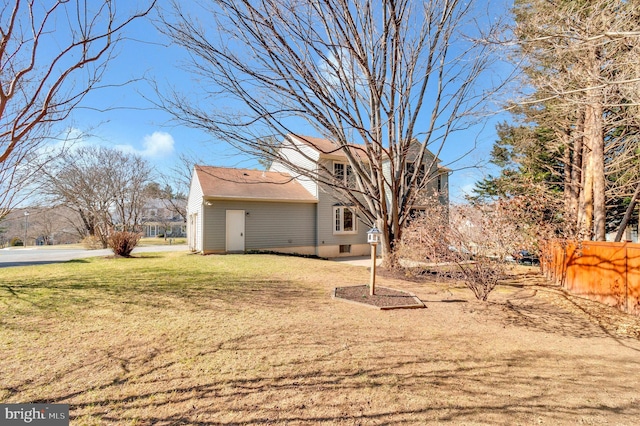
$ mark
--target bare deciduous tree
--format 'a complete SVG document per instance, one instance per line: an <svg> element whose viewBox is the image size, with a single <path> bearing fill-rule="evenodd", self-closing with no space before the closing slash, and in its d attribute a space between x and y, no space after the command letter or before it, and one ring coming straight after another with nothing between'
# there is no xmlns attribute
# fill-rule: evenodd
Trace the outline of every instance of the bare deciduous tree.
<svg viewBox="0 0 640 426"><path fill-rule="evenodd" d="M55 124L64 121L89 93L97 88L112 57L114 47L121 39L121 31L134 20L146 15L155 4L155 0L149 0L148 5L139 10L126 9L123 2L110 1L100 2L89 2L81 0L58 0L47 2L15 0L3 2L0 14L0 216L21 200L21 190L32 181L35 171L50 159L39 149L48 137L58 133Z"/></svg>
<svg viewBox="0 0 640 426"><path fill-rule="evenodd" d="M208 131L240 150L263 160L283 165L295 175L334 187L345 201L353 205L364 223L378 226L384 234L383 254L391 254L418 195L435 176L411 165L429 158L427 148L437 155L453 133L472 125L475 114L491 94L492 87L476 84L493 62L488 45L479 41L487 36L473 24L478 20L487 23L496 22L478 17L480 3L457 1L369 1L365 0L285 1L218 0L207 4L202 2L196 13L190 14L175 0L171 9L164 12L159 29L188 52L193 61L187 69L198 79L203 96L175 93L163 96L161 105L183 123ZM305 133L310 129L317 132L345 156L354 173L355 185L333 178L333 169L300 167L290 154L309 159L309 154L302 147L287 143L287 135ZM460 156L473 148L473 140L458 141ZM436 170L435 159L426 170ZM487 25L486 32L496 31L493 26ZM316 145L319 152L330 153Z"/></svg>
<svg viewBox="0 0 640 426"><path fill-rule="evenodd" d="M0 220L9 214L14 206L19 204L30 196L29 187L34 188L35 178L38 175L41 168L51 157L48 155L41 156L35 151L20 148L15 150L10 157L5 161L0 163Z"/></svg>
<svg viewBox="0 0 640 426"><path fill-rule="evenodd" d="M151 181L152 170L148 162L136 155L98 146L85 146L70 151L58 159L47 173L47 187L53 204L61 204L75 211L81 218L86 235L97 237L102 243L103 247L107 247L109 233L118 227L125 231L137 231L142 221L142 211L148 195L145 189Z"/></svg>

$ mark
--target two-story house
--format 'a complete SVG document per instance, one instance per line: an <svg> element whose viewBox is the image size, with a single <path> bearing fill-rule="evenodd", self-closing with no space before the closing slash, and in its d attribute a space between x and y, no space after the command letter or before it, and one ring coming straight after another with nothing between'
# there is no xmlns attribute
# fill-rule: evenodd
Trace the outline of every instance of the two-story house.
<svg viewBox="0 0 640 426"><path fill-rule="evenodd" d="M160 236L169 238L186 237L186 225L185 220L180 211L184 212L186 200L171 200L171 202L157 198L153 198L146 201L142 211L142 228L144 237L156 237Z"/></svg>
<svg viewBox="0 0 640 426"><path fill-rule="evenodd" d="M205 166L194 167L187 207L187 236L190 249L204 254L255 251L268 251L314 255L322 257L332 257L366 255L370 251L366 234L372 225L361 222L356 211L328 186L320 184L315 180L300 173L300 169L311 171L311 175L322 170L331 170L336 178L344 179L347 186L353 174L344 154L330 140L315 138L289 136L281 148L289 163L296 165L297 170L282 162L274 162L267 171L263 171ZM435 168L431 173L437 174L428 190L439 193L439 202L448 204L447 186L449 169ZM438 164L433 155L429 153L424 164Z"/></svg>

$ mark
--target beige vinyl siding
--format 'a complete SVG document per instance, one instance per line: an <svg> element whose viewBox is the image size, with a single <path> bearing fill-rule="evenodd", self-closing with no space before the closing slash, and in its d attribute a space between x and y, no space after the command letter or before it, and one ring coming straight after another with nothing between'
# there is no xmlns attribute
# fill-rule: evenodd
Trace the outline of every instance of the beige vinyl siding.
<svg viewBox="0 0 640 426"><path fill-rule="evenodd" d="M436 162L433 161L435 157L431 152L427 151L424 156L424 163L426 166L433 165L429 172L430 180L420 194L430 197L437 192L437 177L438 173L441 173L441 190L438 194L438 202L443 205L448 205L449 201L448 190L448 173L442 169L438 170L438 166ZM383 162L383 173L384 177L387 181L391 181L391 163L387 160ZM385 191L387 204L391 206L391 196L389 188L387 186L387 191Z"/></svg>
<svg viewBox="0 0 640 426"><path fill-rule="evenodd" d="M307 145L297 140L290 143L295 143L296 149L289 148L285 147L281 149L282 156L288 160L291 164L295 164L300 168L314 172L317 170L317 162L319 158L319 153ZM314 196L318 198L318 186L314 180L304 176L300 176L288 166L280 162L273 162L268 171L283 172L295 176L297 181Z"/></svg>
<svg viewBox="0 0 640 426"><path fill-rule="evenodd" d="M449 190L448 177L448 173L443 173L440 175L441 181L441 186L439 194L439 203L443 205L448 206L449 204ZM437 186L437 180L436 182L436 188Z"/></svg>
<svg viewBox="0 0 640 426"><path fill-rule="evenodd" d="M448 193L448 174L444 171L440 170L440 191L438 191L438 170L432 172L430 176L430 180L427 185L427 186L423 191L427 196L431 196L436 193L438 197L438 202L443 205L447 205L449 200Z"/></svg>
<svg viewBox="0 0 640 426"><path fill-rule="evenodd" d="M206 253L215 252L224 252L226 248L226 230L225 226L226 218L226 209L220 210L217 201L208 201L209 205L205 204L202 225L204 235L206 235L205 244L202 250Z"/></svg>
<svg viewBox="0 0 640 426"><path fill-rule="evenodd" d="M335 219L334 212L334 206L341 203L337 199L330 194L331 188L327 188L326 192L321 190L318 202L318 246L330 246L366 244L367 240L367 232L371 227L358 220L356 234L334 234Z"/></svg>
<svg viewBox="0 0 640 426"><path fill-rule="evenodd" d="M385 160L382 165L382 166L383 175L385 182L391 182L392 177L391 176L391 163L389 160ZM387 184L385 187L385 196L387 204L387 205L391 205L391 197L390 188Z"/></svg>
<svg viewBox="0 0 640 426"><path fill-rule="evenodd" d="M202 225L203 213L202 209L203 205L203 192L196 173L193 172L187 203L187 232L188 244L191 249L195 251L202 251L203 246L202 241ZM192 218L195 213L195 223L192 224ZM195 229L191 228L195 225Z"/></svg>
<svg viewBox="0 0 640 426"><path fill-rule="evenodd" d="M226 244L226 210L245 210L245 250L274 250L286 251L290 248L307 247L314 247L316 242L315 209L315 203L256 202L250 201L212 201L212 206L206 206L204 232L207 234L205 252L224 252Z"/></svg>

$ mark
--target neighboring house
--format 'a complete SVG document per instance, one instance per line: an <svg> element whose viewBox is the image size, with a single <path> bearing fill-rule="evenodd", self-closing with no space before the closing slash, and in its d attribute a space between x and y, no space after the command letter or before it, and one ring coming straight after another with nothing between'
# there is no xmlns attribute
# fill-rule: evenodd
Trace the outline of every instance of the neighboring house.
<svg viewBox="0 0 640 426"><path fill-rule="evenodd" d="M254 251L268 251L314 255L327 258L344 256L367 255L370 250L366 235L371 226L360 221L355 212L329 187L320 185L310 178L301 176L282 163L273 163L268 171L260 171L195 165L187 205L187 234L190 250L204 254ZM348 181L353 175L344 155L333 143L325 139L289 136L280 148L288 160L302 168L317 172L321 166ZM427 190L432 193L438 191L440 203L448 205L448 169L436 168L438 176ZM430 164L434 157L430 152L425 164Z"/></svg>
<svg viewBox="0 0 640 426"><path fill-rule="evenodd" d="M146 202L142 212L142 225L144 237L168 237L172 238L181 237L186 237L186 223L185 218L173 209L169 207L166 200L155 198ZM182 203L183 207L186 203L186 200L172 200L173 203Z"/></svg>

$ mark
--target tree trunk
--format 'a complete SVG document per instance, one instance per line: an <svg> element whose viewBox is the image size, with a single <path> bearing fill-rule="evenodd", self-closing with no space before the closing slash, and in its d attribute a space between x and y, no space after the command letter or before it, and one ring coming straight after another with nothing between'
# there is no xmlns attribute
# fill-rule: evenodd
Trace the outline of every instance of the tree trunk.
<svg viewBox="0 0 640 426"><path fill-rule="evenodd" d="M571 172L573 163L573 147L570 141L570 135L568 131L561 135L564 147L563 170L564 201L564 211L567 216L567 222L571 223L575 223L575 214L577 210L574 207L573 202L575 195L575 191L576 189L572 181L572 176Z"/></svg>
<svg viewBox="0 0 640 426"><path fill-rule="evenodd" d="M601 89L590 89L587 93L587 101L585 123L585 137L590 148L590 172L592 174L593 196L593 241L606 241L606 219L605 186L604 143L603 128L604 124L603 111L603 94ZM600 81L601 71L600 55L597 46L592 46L588 51L586 67L589 73L590 87L596 87Z"/></svg>
<svg viewBox="0 0 640 426"><path fill-rule="evenodd" d="M593 203L594 225L594 241L606 241L606 210L605 191L606 187L605 176L604 151L603 122L603 108L601 102L596 102L593 106L593 128L589 130L590 138L593 140L591 145L593 149L592 156L593 174L594 178L593 183Z"/></svg>
<svg viewBox="0 0 640 426"><path fill-rule="evenodd" d="M572 133L572 141L570 165L570 173L568 191L567 210L570 217L569 221L572 225L573 230L579 229L578 214L582 189L582 174L583 152L583 145L584 119L584 112L581 110L578 117L577 130Z"/></svg>
<svg viewBox="0 0 640 426"><path fill-rule="evenodd" d="M591 146L591 141L586 136L586 129L590 128L593 115L590 106L587 106L585 113L585 135L583 143L583 157L582 180L582 190L580 196L580 207L578 212L579 216L578 230L580 237L587 240L591 240L593 233L593 184L594 180L593 169L593 150Z"/></svg>
<svg viewBox="0 0 640 426"><path fill-rule="evenodd" d="M585 128L583 180L583 188L581 202L582 219L580 225L581 234L588 240L604 241L606 237L605 227L606 223L604 160L604 144L602 124L602 105L595 103L586 106Z"/></svg>
<svg viewBox="0 0 640 426"><path fill-rule="evenodd" d="M639 183L633 195L629 205L626 210L624 217L620 225L615 238L615 242L620 242L637 203L638 196L640 195L640 183Z"/></svg>

